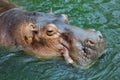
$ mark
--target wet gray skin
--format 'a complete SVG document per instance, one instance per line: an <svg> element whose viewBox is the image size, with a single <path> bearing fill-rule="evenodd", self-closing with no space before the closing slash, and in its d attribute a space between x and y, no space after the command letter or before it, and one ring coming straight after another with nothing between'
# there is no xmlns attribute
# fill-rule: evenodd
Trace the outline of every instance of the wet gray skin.
<svg viewBox="0 0 120 80"><path fill-rule="evenodd" d="M65 24L60 25L62 24L58 22L55 22L55 23L64 34L63 35L68 38L66 39L67 38L63 38L72 44L68 45L70 46L69 49L69 54L70 56L76 64L78 64L82 66L87 66L94 62L102 55L106 45L105 42L105 41L100 31L96 31L95 29L90 29L86 30L76 27Z"/></svg>
<svg viewBox="0 0 120 80"><path fill-rule="evenodd" d="M80 28L72 26L68 24L68 18L64 15L54 16L53 14L49 13L30 12L24 11L18 8L14 8L16 9L12 9L6 12L1 15L0 25L3 25L1 26L0 35L1 39L0 41L1 45L5 43L6 47L8 42L9 46L12 45L23 46L21 47L25 48L25 51L32 52L38 57L45 57L64 56L64 57L67 62L67 63L74 64L78 64L82 66L86 66L97 60L102 54L103 51L105 47L105 42L101 32L94 30L95 29L84 30ZM15 25L20 25L25 22L33 23L32 28L28 26L26 30L26 26L17 26ZM9 31L9 27L14 30L17 34L13 34L13 32ZM6 35L9 37L7 38L1 35ZM18 33L21 39L22 40L18 39ZM2 22L2 18L6 18L4 22L4 19ZM5 22L8 22L8 24L5 24ZM22 31L18 30L22 28ZM5 27L7 26L8 28L6 29ZM9 35L6 34L10 33L9 34ZM12 17L12 22L11 20Z"/></svg>

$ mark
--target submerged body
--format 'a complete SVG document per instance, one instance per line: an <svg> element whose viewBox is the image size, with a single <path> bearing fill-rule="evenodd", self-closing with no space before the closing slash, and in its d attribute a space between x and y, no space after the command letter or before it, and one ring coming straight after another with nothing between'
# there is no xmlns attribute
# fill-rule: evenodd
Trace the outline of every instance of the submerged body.
<svg viewBox="0 0 120 80"><path fill-rule="evenodd" d="M77 27L74 27L68 24L68 18L64 15L62 15L56 16L50 13L30 12L23 10L19 8L12 8L0 14L0 44L6 46L14 46L19 47L19 46L23 48L23 50L27 52L37 56L38 57L43 57L52 58L58 56L63 56L67 63L74 64L78 64L82 66L86 66L90 64L96 60L101 56L105 46L105 42L103 37L101 33L98 31L93 30L95 29L84 30Z"/></svg>

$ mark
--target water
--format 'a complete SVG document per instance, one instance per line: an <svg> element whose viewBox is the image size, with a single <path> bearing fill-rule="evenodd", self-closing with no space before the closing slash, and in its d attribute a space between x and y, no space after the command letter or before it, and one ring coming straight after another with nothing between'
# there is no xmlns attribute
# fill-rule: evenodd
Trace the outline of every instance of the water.
<svg viewBox="0 0 120 80"><path fill-rule="evenodd" d="M84 69L75 68L70 65L66 64L66 63L63 59L57 60L51 60L47 61L38 59L32 56L28 55L23 52L19 52L11 51L5 48L0 48L0 80L120 80L120 0L12 0L16 3L26 9L32 11L49 12L52 7L52 9L54 14L61 14L63 13L68 15L70 24L73 25L83 28L94 28L97 30L101 31L104 36L106 40L107 46L106 51L104 54L91 68L83 70Z"/></svg>

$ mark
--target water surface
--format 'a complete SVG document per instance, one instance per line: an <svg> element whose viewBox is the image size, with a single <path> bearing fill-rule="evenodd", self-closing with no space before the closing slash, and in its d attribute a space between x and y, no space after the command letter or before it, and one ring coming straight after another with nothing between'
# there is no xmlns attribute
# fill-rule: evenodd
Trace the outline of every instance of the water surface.
<svg viewBox="0 0 120 80"><path fill-rule="evenodd" d="M97 30L101 31L106 40L107 46L106 51L103 56L99 59L97 61L93 66L88 69L81 69L75 68L70 65L66 64L66 63L63 59L57 60L51 60L47 61L38 59L32 56L28 55L23 52L21 52L11 51L3 47L0 48L0 80L120 80L120 0L10 0L12 1L24 8L31 11L48 12L49 12L52 7L52 9L54 14L58 15L59 14L63 14L63 13L68 15L70 24L73 25L77 26L81 28L94 28Z"/></svg>

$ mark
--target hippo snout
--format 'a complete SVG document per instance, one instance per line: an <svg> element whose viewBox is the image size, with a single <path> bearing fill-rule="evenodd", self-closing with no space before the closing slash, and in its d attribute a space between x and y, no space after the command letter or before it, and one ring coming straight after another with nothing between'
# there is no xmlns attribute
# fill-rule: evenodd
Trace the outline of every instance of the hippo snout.
<svg viewBox="0 0 120 80"><path fill-rule="evenodd" d="M73 42L72 49L71 53L70 54L71 57L76 64L83 66L87 66L93 63L94 62L102 55L106 45L105 42L104 38L101 32L99 31L93 30L95 29L88 30L84 30L80 29L79 31L79 35L77 35ZM85 36L80 36L83 35Z"/></svg>

